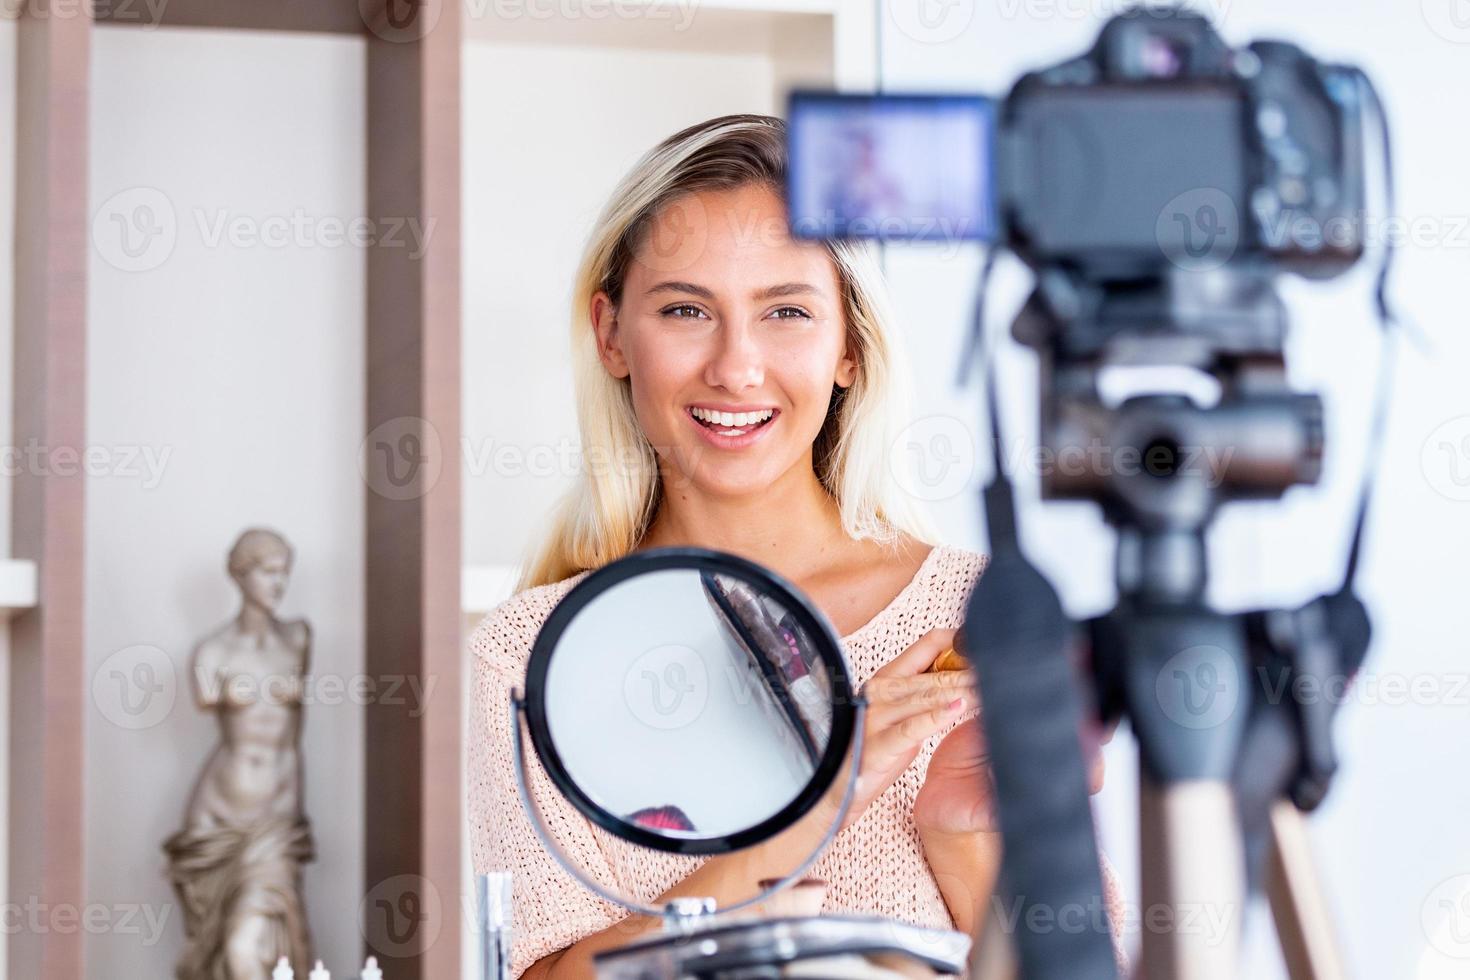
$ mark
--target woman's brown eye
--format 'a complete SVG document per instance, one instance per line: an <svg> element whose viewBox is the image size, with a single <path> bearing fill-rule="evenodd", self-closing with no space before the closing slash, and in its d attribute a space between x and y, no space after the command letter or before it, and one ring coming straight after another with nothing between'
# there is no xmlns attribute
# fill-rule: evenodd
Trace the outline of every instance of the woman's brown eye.
<svg viewBox="0 0 1470 980"><path fill-rule="evenodd" d="M676 306L667 308L663 311L664 315L672 315L681 318L697 317L703 314L699 308L686 304L682 304Z"/></svg>
<svg viewBox="0 0 1470 980"><path fill-rule="evenodd" d="M810 315L803 309L795 307L783 307L775 311L778 319L805 318L810 318Z"/></svg>

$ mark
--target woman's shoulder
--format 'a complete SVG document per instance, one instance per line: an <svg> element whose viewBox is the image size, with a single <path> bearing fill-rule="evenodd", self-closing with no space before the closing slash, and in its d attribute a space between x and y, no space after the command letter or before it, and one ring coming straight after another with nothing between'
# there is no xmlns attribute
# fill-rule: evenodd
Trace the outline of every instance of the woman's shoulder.
<svg viewBox="0 0 1470 980"><path fill-rule="evenodd" d="M989 555L963 546L945 543L938 543L926 562L931 565L933 572L928 581L930 593L952 594L962 600L967 598L988 563Z"/></svg>
<svg viewBox="0 0 1470 980"><path fill-rule="evenodd" d="M494 667L515 672L523 670L531 648L540 629L555 607L575 585L590 573L584 571L562 580L525 589L501 601L482 618L469 636L468 647L474 656L488 660Z"/></svg>
<svg viewBox="0 0 1470 980"><path fill-rule="evenodd" d="M986 554L964 546L941 542L935 546L930 558L939 574L938 579L959 579L972 583L982 573L990 557Z"/></svg>

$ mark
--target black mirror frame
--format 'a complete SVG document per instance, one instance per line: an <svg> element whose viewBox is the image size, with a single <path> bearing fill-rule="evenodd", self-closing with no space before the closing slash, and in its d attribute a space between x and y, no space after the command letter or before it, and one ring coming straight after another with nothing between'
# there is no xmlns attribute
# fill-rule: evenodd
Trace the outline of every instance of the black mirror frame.
<svg viewBox="0 0 1470 980"><path fill-rule="evenodd" d="M655 850L692 855L716 855L744 849L773 837L802 819L831 787L844 761L855 731L856 701L842 645L829 621L787 580L759 564L725 552L696 547L672 547L633 552L592 572L559 602L540 629L528 658L523 697L531 743L553 785L588 819L620 839ZM579 612L603 592L632 577L671 568L731 575L752 583L784 603L822 655L833 699L832 727L827 746L811 779L794 800L774 815L738 833L699 839L668 838L618 817L591 799L569 775L550 734L545 703L546 679L553 651L565 630Z"/></svg>

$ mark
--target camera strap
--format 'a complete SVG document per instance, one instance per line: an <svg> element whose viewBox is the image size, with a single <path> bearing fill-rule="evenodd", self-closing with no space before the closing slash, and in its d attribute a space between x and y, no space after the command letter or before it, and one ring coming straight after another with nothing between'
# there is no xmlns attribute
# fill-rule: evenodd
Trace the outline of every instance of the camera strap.
<svg viewBox="0 0 1470 980"><path fill-rule="evenodd" d="M963 626L965 647L974 653L998 817L1005 845L1002 868L989 911L1014 944L1021 975L1030 978L1115 978L1117 973L1080 736L1083 707L1080 679L1073 660L1075 629L1052 586L1026 558L1019 547L1013 491L1003 461L994 355L987 353L985 365L994 472L983 493L991 559L972 592ZM994 263L993 249L986 257L976 304L976 328L970 343L982 343L986 289Z"/></svg>

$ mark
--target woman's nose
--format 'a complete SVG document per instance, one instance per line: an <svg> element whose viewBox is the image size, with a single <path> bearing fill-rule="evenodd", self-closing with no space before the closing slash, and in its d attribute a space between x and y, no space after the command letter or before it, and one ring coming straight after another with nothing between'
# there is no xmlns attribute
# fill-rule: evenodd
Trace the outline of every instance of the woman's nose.
<svg viewBox="0 0 1470 980"><path fill-rule="evenodd" d="M763 384L765 355L753 333L748 327L721 325L717 345L707 366L704 379L706 384L735 392L751 387L758 387Z"/></svg>

